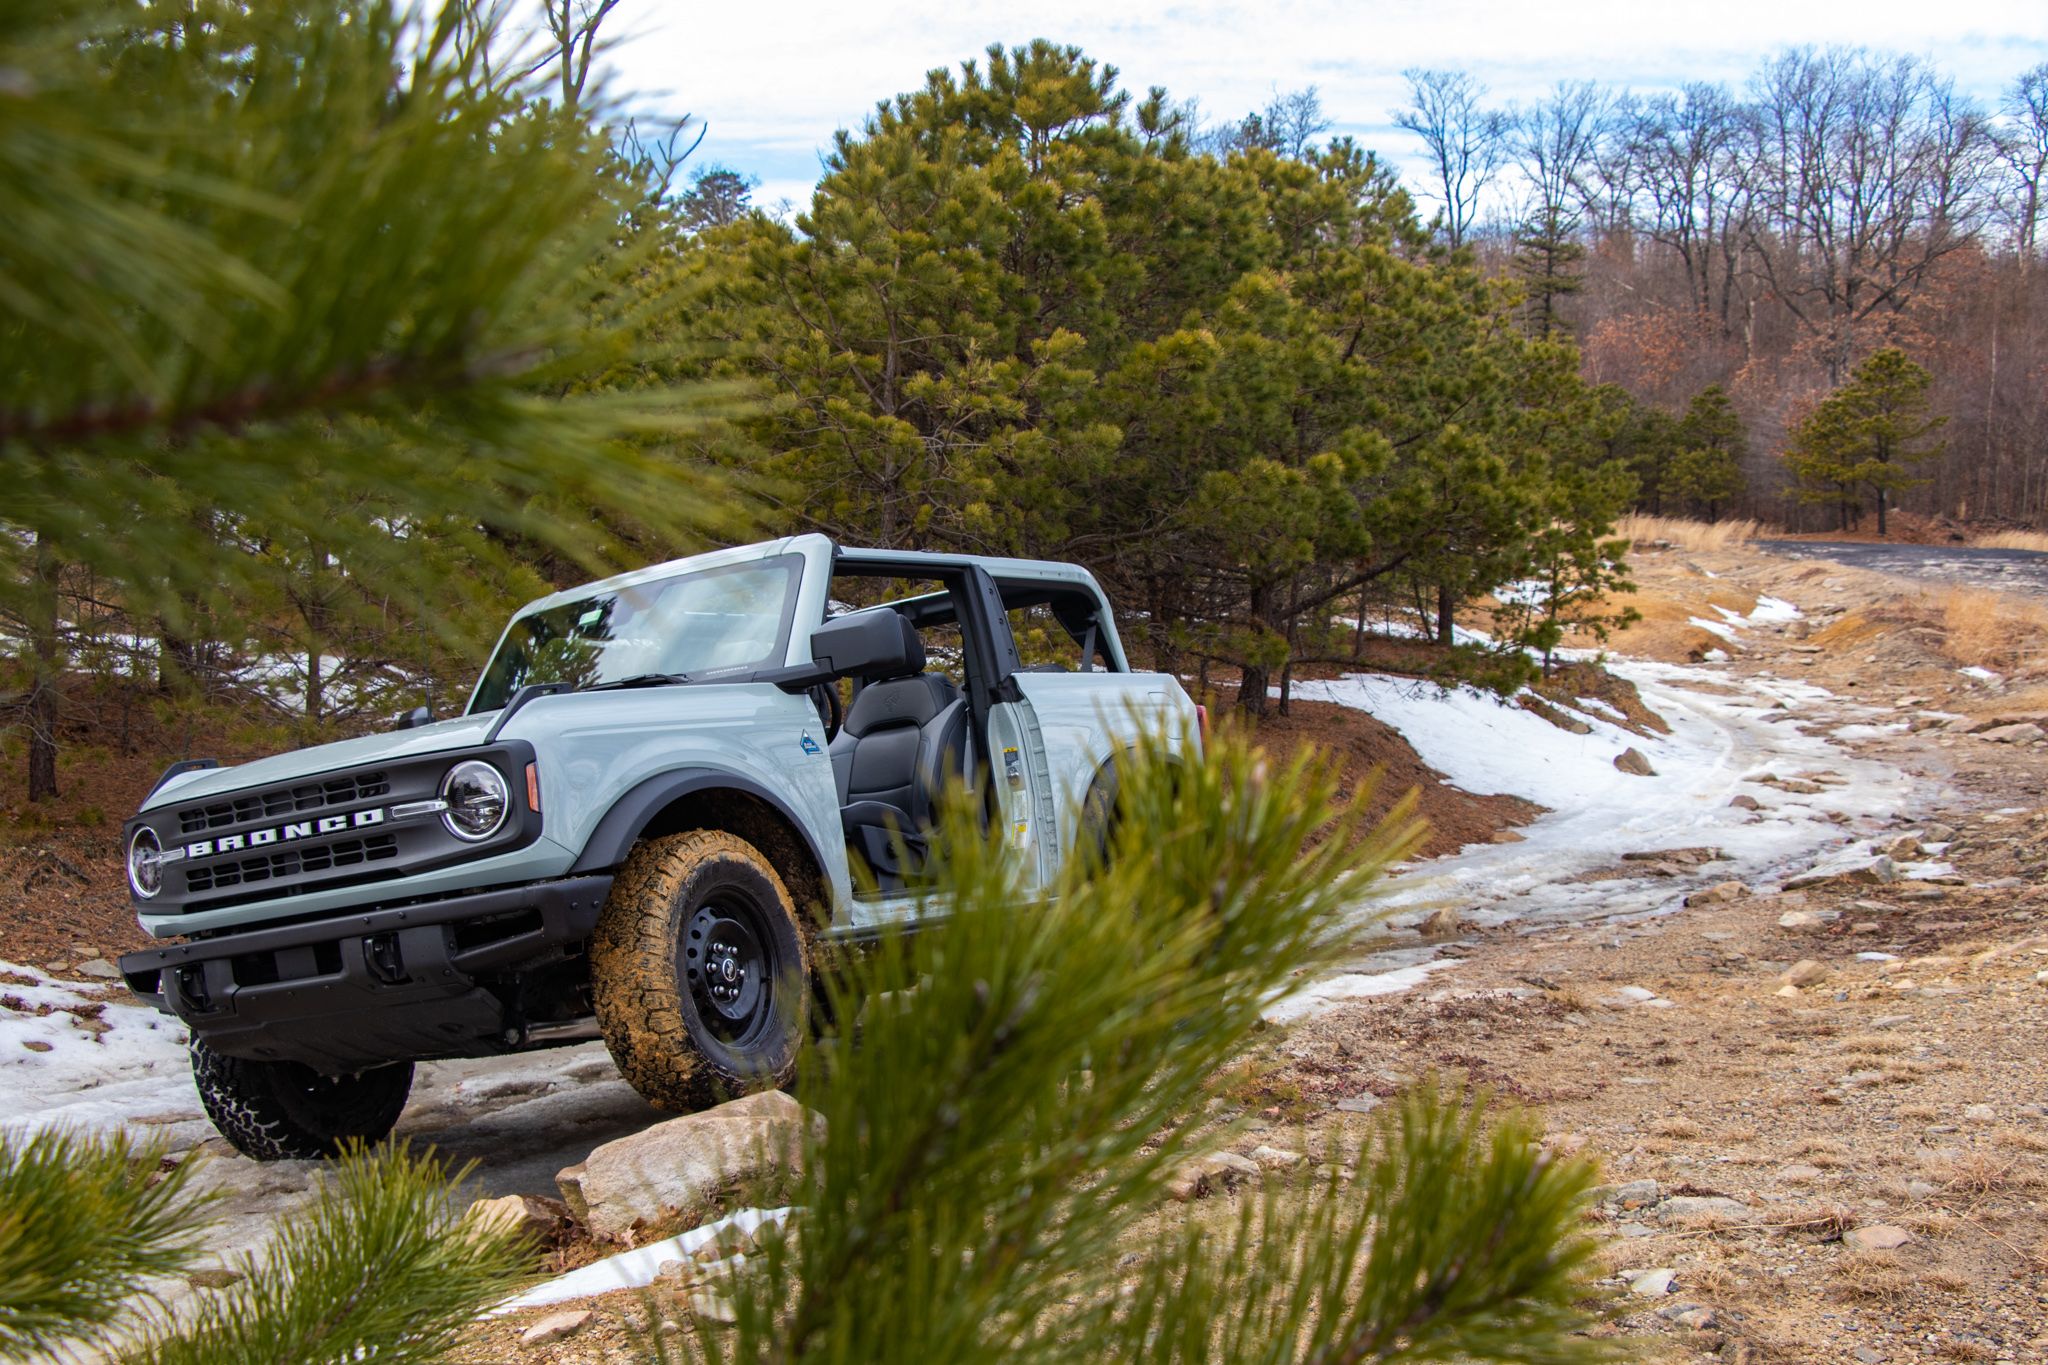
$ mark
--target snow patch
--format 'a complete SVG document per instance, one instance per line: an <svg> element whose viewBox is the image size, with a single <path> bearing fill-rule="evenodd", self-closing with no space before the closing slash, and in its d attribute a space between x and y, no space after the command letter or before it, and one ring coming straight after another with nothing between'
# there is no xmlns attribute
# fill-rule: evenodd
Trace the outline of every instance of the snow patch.
<svg viewBox="0 0 2048 1365"><path fill-rule="evenodd" d="M493 1317L524 1309L540 1307L579 1298L647 1286L653 1282L663 1262L688 1260L699 1249L717 1242L721 1231L730 1227L750 1237L764 1226L782 1227L797 1209L785 1207L768 1210L747 1208L665 1240L611 1256L550 1280L498 1305L486 1315ZM737 1256L728 1259L742 1263L745 1257Z"/></svg>

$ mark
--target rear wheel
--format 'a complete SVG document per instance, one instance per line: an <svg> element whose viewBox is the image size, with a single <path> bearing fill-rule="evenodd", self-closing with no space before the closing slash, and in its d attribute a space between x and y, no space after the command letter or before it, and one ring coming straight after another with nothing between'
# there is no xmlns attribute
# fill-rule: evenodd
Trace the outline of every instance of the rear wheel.
<svg viewBox="0 0 2048 1365"><path fill-rule="evenodd" d="M782 1087L792 1080L808 1014L809 942L794 902L772 863L750 843L722 831L696 831L645 841L634 850L616 880L592 940L591 971L596 1015L608 1048L628 1083L655 1105L677 1111L697 1110L741 1094Z"/></svg>
<svg viewBox="0 0 2048 1365"><path fill-rule="evenodd" d="M349 1142L376 1143L389 1135L406 1103L415 1070L410 1062L382 1066L350 1076L329 1078L300 1063L234 1058L215 1053L195 1036L189 1047L192 1072L203 1106L217 1130L243 1154L260 1161L330 1158Z"/></svg>

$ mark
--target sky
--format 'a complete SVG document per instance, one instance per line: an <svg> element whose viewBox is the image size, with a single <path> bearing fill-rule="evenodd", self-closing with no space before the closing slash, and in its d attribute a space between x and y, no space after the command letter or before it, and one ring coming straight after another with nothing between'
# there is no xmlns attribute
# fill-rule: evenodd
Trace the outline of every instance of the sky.
<svg viewBox="0 0 2048 1365"><path fill-rule="evenodd" d="M759 178L756 203L807 202L834 130L857 127L878 99L921 86L926 71L977 56L993 41L1015 46L1038 36L1074 45L1120 70L1122 87L1137 93L1162 84L1176 100L1196 96L1207 117L1236 116L1263 105L1273 93L1314 85L1337 128L1409 173L1415 167L1413 139L1392 126L1390 112L1406 100L1401 70L1415 66L1465 69L1487 84L1495 101L1535 99L1557 80L1591 79L1648 91L1700 79L1738 86L1769 52L1795 44L1860 44L1931 59L1965 91L1991 106L2017 73L2048 59L2048 0L1715 0L1703 5L1634 0L1384 0L1363 4L1334 0L1162 0L1138 6L1106 0L1043 0L1027 6L970 0L851 3L685 4L678 0L626 0L607 23L618 90L673 116L687 112L708 126L695 164L723 164Z"/></svg>

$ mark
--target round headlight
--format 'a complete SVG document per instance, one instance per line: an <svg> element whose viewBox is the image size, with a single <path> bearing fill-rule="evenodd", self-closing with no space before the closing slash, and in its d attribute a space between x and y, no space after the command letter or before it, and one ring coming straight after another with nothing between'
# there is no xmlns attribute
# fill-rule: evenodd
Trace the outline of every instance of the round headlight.
<svg viewBox="0 0 2048 1365"><path fill-rule="evenodd" d="M495 834L505 823L509 810L509 792L506 780L496 767L486 762L473 760L461 763L450 770L442 785L441 794L448 807L441 817L448 829L459 838L468 841L481 841Z"/></svg>
<svg viewBox="0 0 2048 1365"><path fill-rule="evenodd" d="M136 896L143 899L153 898L161 891L163 862L161 845L154 831L148 825L137 828L130 841L127 858L127 872L131 887Z"/></svg>

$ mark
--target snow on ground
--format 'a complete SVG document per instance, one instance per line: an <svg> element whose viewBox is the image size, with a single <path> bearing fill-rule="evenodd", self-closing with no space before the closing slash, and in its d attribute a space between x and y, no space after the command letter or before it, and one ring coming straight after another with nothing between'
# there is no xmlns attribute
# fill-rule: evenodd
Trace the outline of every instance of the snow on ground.
<svg viewBox="0 0 2048 1365"><path fill-rule="evenodd" d="M1673 729L1669 736L1637 736L1596 712L1583 715L1592 733L1573 735L1530 712L1469 689L1443 694L1405 680L1371 674L1295 684L1296 696L1362 708L1401 732L1425 762L1467 791L1516 795L1554 808L1520 831L1522 842L1469 846L1453 855L1408 867L1385 881L1359 909L1360 926L1381 915L1399 929L1446 905L1477 926L1519 922L1534 928L1564 921L1671 913L1701 884L1725 880L1765 883L1801 869L1857 832L1873 832L1908 797L1913 780L1885 764L1854 758L1824 733L1839 725L1867 725L1883 713L1804 682L1765 675L1748 680L1745 695L1728 695L1724 674L1711 669L1622 660L1609 663ZM1411 987L1418 969L1435 966L1434 949L1409 940L1392 952L1374 953L1328 980L1311 983L1267 1012L1277 1021L1315 1011L1337 1001ZM1623 854L1689 847L1716 847L1728 855L1687 879L1651 876L1583 882L1576 877L1622 865ZM1647 756L1658 775L1646 778L1620 773L1612 759L1631 746ZM1797 795L1760 779L1805 780L1821 790ZM1745 794L1763 806L1755 813L1729 804Z"/></svg>
<svg viewBox="0 0 2048 1365"><path fill-rule="evenodd" d="M663 1263L688 1260L699 1250L719 1242L727 1228L751 1236L764 1226L782 1227L797 1210L786 1207L769 1210L746 1208L663 1241L617 1254L542 1283L498 1305L491 1316L622 1290L641 1288L653 1283ZM745 1254L728 1257L723 1263L735 1271L745 1266Z"/></svg>

